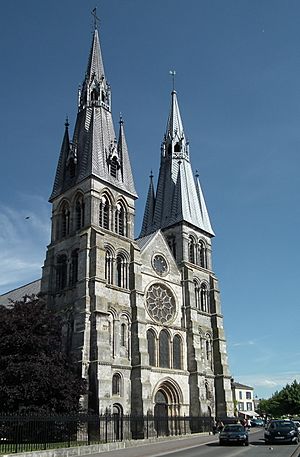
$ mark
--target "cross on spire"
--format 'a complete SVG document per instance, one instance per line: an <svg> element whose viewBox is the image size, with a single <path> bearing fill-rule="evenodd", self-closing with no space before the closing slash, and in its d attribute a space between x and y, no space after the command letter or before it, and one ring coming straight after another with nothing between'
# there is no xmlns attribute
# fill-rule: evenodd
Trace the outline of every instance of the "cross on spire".
<svg viewBox="0 0 300 457"><path fill-rule="evenodd" d="M97 29L97 25L100 21L100 20L97 16L97 8L95 7L92 11L91 13L94 18L94 27L95 31Z"/></svg>
<svg viewBox="0 0 300 457"><path fill-rule="evenodd" d="M175 91L175 81L176 71L174 70L170 70L169 73L172 77L172 81L173 91Z"/></svg>

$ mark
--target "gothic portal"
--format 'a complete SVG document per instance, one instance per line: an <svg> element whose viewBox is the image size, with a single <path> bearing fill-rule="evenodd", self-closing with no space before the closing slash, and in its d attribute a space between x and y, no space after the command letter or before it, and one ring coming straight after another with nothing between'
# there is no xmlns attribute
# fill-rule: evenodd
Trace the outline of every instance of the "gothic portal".
<svg viewBox="0 0 300 457"><path fill-rule="evenodd" d="M136 193L122 119L116 137L111 110L111 92L105 76L97 28L93 36L86 74L79 94L77 118L71 140L67 121L50 201L52 205L52 232L43 269L42 292L46 294L48 305L61 311L64 316L63 334L66 350L78 361L82 374L88 381L90 395L82 401L85 408L100 413L110 412L118 417L123 414L143 415L149 413L161 418L169 416L233 416L233 411L230 378L217 279L212 270L212 253L211 240L214 235L198 177L192 173L189 146L185 134L178 104L176 91L172 91L169 115L160 155L160 167L156 190L151 176L141 232L138 239L134 239L134 222ZM161 420L162 433L167 433L166 424Z"/></svg>

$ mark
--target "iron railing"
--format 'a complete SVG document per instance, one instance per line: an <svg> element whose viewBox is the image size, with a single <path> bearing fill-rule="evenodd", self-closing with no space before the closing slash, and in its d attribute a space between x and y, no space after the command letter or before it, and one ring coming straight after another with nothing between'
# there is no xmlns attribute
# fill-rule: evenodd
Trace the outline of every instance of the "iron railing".
<svg viewBox="0 0 300 457"><path fill-rule="evenodd" d="M133 439L139 439L162 436L182 435L199 432L210 432L213 428L213 421L211 417L189 417L185 416L169 417L157 417L150 415L143 416L123 415L113 415L107 414L98 416L94 415L59 416L15 415L0 414L0 453L13 453L45 449L121 441Z"/></svg>

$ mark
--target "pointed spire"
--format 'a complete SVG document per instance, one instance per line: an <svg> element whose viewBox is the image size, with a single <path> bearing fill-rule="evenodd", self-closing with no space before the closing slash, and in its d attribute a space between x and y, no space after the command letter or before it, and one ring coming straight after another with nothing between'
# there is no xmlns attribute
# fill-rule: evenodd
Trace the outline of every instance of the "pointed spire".
<svg viewBox="0 0 300 457"><path fill-rule="evenodd" d="M79 109L83 109L87 106L103 104L108 109L110 109L110 88L106 81L103 62L98 31L95 27L88 63L85 78L80 92Z"/></svg>
<svg viewBox="0 0 300 457"><path fill-rule="evenodd" d="M153 221L155 202L155 195L153 181L153 176L152 171L151 169L149 187L147 197L145 209L140 237L142 237L149 233L151 230L153 226Z"/></svg>
<svg viewBox="0 0 300 457"><path fill-rule="evenodd" d="M51 197L53 199L72 186L78 184L85 179L91 176L98 177L104 184L113 186L135 198L137 197L134 184L124 130L123 119L120 120L119 139L117 143L111 110L110 87L106 81L104 72L98 32L95 27L85 78L79 94L78 110L72 142L68 141L68 145L64 149L64 154L61 154L57 171L57 177Z"/></svg>
<svg viewBox="0 0 300 457"><path fill-rule="evenodd" d="M133 194L136 195L135 187L134 182L129 156L127 145L124 128L124 121L120 112L119 129L119 134L117 150L118 150L120 161L122 173L122 180L126 185L128 191Z"/></svg>
<svg viewBox="0 0 300 457"><path fill-rule="evenodd" d="M65 129L62 144L59 159L56 172L53 188L49 201L51 201L53 197L59 194L63 189L66 167L66 163L69 153L70 149L69 130L68 131L69 126L68 117L66 117L65 125Z"/></svg>
<svg viewBox="0 0 300 457"><path fill-rule="evenodd" d="M143 223L143 227L142 232L146 235L156 230L166 228L178 223L185 222L191 224L212 236L214 236L210 223L205 203L199 182L196 184L193 174L189 157L189 145L186 139L184 131L178 103L176 91L173 90L171 96L171 106L168 118L167 127L161 151L161 161L155 199L155 204L153 222L152 226Z"/></svg>
<svg viewBox="0 0 300 457"><path fill-rule="evenodd" d="M170 152L169 144L173 145L172 146L172 152L175 153L181 152L183 154L185 151L185 143L186 143L183 125L178 104L177 95L176 91L174 89L171 94L171 105L168 119L167 124L165 138L167 141Z"/></svg>

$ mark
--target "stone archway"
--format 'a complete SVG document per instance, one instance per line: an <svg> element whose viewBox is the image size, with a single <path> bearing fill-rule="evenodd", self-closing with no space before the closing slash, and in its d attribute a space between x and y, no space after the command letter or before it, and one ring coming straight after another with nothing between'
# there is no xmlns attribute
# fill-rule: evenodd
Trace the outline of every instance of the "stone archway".
<svg viewBox="0 0 300 457"><path fill-rule="evenodd" d="M113 414L114 432L114 436L116 441L122 441L123 439L123 409L121 405L116 403L113 406Z"/></svg>
<svg viewBox="0 0 300 457"><path fill-rule="evenodd" d="M154 410L155 428L158 435L172 435L180 433L181 426L179 418L180 416L180 410L183 400L181 390L175 381L171 380L166 380L159 384L159 385L155 391L154 400Z"/></svg>
<svg viewBox="0 0 300 457"><path fill-rule="evenodd" d="M157 432L158 435L167 435L169 434L168 425L168 402L167 398L164 393L163 390L158 390L155 396L154 416L155 418L155 428Z"/></svg>

